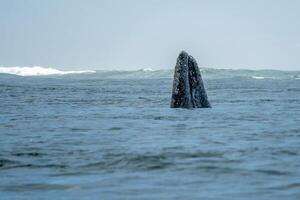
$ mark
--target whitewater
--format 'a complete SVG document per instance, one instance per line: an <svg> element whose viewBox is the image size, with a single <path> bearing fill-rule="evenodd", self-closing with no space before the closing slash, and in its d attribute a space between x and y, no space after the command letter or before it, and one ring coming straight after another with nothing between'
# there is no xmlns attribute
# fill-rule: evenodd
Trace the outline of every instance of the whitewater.
<svg viewBox="0 0 300 200"><path fill-rule="evenodd" d="M96 72L91 70L77 71L63 71L56 69L48 67L32 66L34 67L0 67L0 74L11 74L21 76L41 76L58 75L77 74L94 73Z"/></svg>
<svg viewBox="0 0 300 200"><path fill-rule="evenodd" d="M8 74L20 76L46 76L65 75L88 74L94 74L96 73L103 78L121 78L119 79L130 78L136 79L143 78L173 78L173 69L163 69L155 70L151 68L144 68L137 70L79 70L65 71L54 68L48 67L34 66L32 67L0 67L0 74ZM204 68L200 68L202 74L203 73L207 79L226 78L241 78L264 79L300 79L300 71L290 71L268 70L257 70L235 69L236 70L228 69Z"/></svg>
<svg viewBox="0 0 300 200"><path fill-rule="evenodd" d="M112 200L125 199L135 200L160 199L174 199L253 200L279 200L283 199L298 200L300 196L300 73L296 71L254 70L240 70L200 68L212 109L170 109L170 104L173 76L173 69L158 70L144 69L132 71L77 70L67 71L54 67L0 67L0 200L14 200L86 199L108 199Z"/></svg>

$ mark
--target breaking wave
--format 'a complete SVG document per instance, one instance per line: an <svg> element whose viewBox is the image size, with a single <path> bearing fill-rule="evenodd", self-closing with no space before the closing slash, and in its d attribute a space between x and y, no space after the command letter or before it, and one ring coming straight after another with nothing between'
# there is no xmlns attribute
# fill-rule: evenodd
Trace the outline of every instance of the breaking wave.
<svg viewBox="0 0 300 200"><path fill-rule="evenodd" d="M31 67L0 67L0 74L9 74L21 76L38 76L57 75L78 74L91 73L95 73L96 71L89 70L73 71L62 71L57 69L51 68L42 67L38 66L35 66Z"/></svg>
<svg viewBox="0 0 300 200"><path fill-rule="evenodd" d="M252 76L253 79L265 79L265 77L257 76Z"/></svg>
<svg viewBox="0 0 300 200"><path fill-rule="evenodd" d="M147 72L151 72L158 71L151 68L142 68L144 69L140 69L140 71Z"/></svg>
<svg viewBox="0 0 300 200"><path fill-rule="evenodd" d="M21 76L42 76L57 75L80 74L93 74L92 77L99 77L105 79L158 79L165 78L172 79L174 74L174 69L157 69L147 68L136 70L104 70L94 71L90 70L68 71L64 71L53 68L42 67L38 66L31 67L0 67L0 74L9 74ZM294 79L300 79L300 71L290 71L268 70L264 70L230 69L223 69L209 68L201 67L200 70L202 75L204 79L230 79L234 78L243 79L271 80Z"/></svg>

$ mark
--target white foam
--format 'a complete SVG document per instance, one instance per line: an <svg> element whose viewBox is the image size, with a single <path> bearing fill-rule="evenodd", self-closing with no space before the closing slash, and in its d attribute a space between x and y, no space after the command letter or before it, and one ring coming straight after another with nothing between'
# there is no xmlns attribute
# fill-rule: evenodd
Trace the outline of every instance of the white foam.
<svg viewBox="0 0 300 200"><path fill-rule="evenodd" d="M265 77L256 76L252 76L253 79L265 79Z"/></svg>
<svg viewBox="0 0 300 200"><path fill-rule="evenodd" d="M146 72L150 72L157 71L151 68L143 68L145 69L141 69L140 71Z"/></svg>
<svg viewBox="0 0 300 200"><path fill-rule="evenodd" d="M47 68L38 66L34 66L32 67L0 67L0 73L11 74L21 76L38 76L57 75L76 74L90 73L94 73L96 72L91 70L79 71L63 71L52 68Z"/></svg>

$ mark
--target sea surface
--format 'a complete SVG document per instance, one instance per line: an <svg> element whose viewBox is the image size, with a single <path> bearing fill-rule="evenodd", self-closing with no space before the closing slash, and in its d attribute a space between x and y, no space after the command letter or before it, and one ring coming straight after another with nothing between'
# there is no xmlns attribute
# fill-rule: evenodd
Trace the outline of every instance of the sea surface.
<svg viewBox="0 0 300 200"><path fill-rule="evenodd" d="M103 199L112 200L126 199L131 200L174 199L249 200L300 200L300 72L293 72L264 70L260 71L242 70L201 69L212 109L170 109L173 70L101 71L75 71L67 72L39 67L6 69L2 67L0 71L0 200L51 200L56 199L77 200Z"/></svg>

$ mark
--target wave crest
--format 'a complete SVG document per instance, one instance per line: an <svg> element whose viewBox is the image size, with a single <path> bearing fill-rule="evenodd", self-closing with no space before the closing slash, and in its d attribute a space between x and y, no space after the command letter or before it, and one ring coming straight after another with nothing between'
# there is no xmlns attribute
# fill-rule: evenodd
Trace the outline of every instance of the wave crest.
<svg viewBox="0 0 300 200"><path fill-rule="evenodd" d="M157 69L147 68L135 70L100 70L94 71L90 70L70 71L64 71L53 68L42 67L38 66L28 67L19 67L0 67L0 74L9 74L21 76L44 76L55 75L82 74L87 74L96 73L95 77L106 79L158 79L165 78L172 79L174 74L174 69ZM204 79L218 79L239 78L243 79L274 80L289 79L300 80L300 71L289 71L267 70L241 70L223 69L209 68L201 67L200 70L202 74Z"/></svg>
<svg viewBox="0 0 300 200"><path fill-rule="evenodd" d="M89 70L79 71L62 71L57 69L51 68L47 68L38 66L34 66L32 67L0 67L0 75L1 73L6 74L11 74L21 76L38 76L57 75L78 74L91 73L95 73L96 71Z"/></svg>
<svg viewBox="0 0 300 200"><path fill-rule="evenodd" d="M258 80L265 79L265 77L259 76L253 76L250 78L256 79L260 79Z"/></svg>

